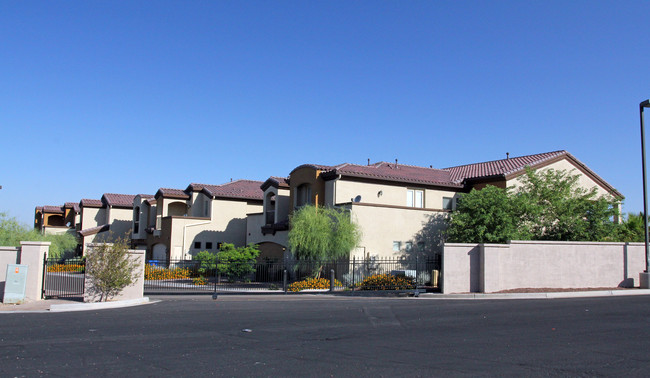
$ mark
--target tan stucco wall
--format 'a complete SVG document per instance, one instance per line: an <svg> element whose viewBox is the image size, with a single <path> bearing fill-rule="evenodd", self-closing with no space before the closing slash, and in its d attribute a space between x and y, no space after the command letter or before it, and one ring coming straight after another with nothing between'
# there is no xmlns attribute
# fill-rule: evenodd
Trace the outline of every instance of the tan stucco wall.
<svg viewBox="0 0 650 378"><path fill-rule="evenodd" d="M246 244L252 243L257 244L268 242L275 243L287 248L288 238L288 231L279 231L274 234L276 235L270 234L263 235L260 228L265 224L264 214L260 213L258 214L249 214L247 217L247 233Z"/></svg>
<svg viewBox="0 0 650 378"><path fill-rule="evenodd" d="M171 259L188 259L195 254L206 249L206 242L212 242L212 251L217 252L217 243L231 243L241 247L246 244L247 221L245 214L262 211L262 205L257 203L219 199L213 199L210 205L212 210L212 218L194 217L172 217L163 219L171 221L164 222L162 240L168 247L171 254ZM194 248L195 242L201 242L201 248ZM166 222L170 222L168 227ZM165 242L168 237L169 242Z"/></svg>
<svg viewBox="0 0 650 378"><path fill-rule="evenodd" d="M638 286L639 273L645 269L645 252L643 243L548 242L536 241L513 241L508 244L445 244L443 258L443 293L453 293L478 291L487 293L520 288L605 288Z"/></svg>
<svg viewBox="0 0 650 378"><path fill-rule="evenodd" d="M102 208L84 207L82 211L82 229L86 229L96 227L107 223L106 214L106 209Z"/></svg>
<svg viewBox="0 0 650 378"><path fill-rule="evenodd" d="M111 208L109 214L110 232L116 237L123 237L126 235L130 235L133 219L133 209Z"/></svg>
<svg viewBox="0 0 650 378"><path fill-rule="evenodd" d="M354 255L358 258L366 257L367 255L383 258L393 258L409 255L404 249L406 242L411 241L416 248L419 240L425 241L425 254L429 255L442 252L436 244L443 228L442 220L447 213L414 209L401 209L367 206L352 204L351 209L352 219L360 226L362 233L361 242L359 246L364 252L359 249L352 254L366 253L365 257ZM400 241L403 249L399 252L393 252L393 241ZM418 252L414 249L413 253Z"/></svg>
<svg viewBox="0 0 650 378"><path fill-rule="evenodd" d="M566 171L572 175L579 175L578 183L583 189L590 190L595 187L599 196L605 195L606 196L610 196L608 191L582 172L578 167L566 159L563 159L559 161L539 169L538 172L543 172L552 169L558 171L562 170ZM518 177L507 181L507 186L515 189L519 188L522 184L520 179L522 176Z"/></svg>
<svg viewBox="0 0 650 378"><path fill-rule="evenodd" d="M380 204L396 206L407 206L407 189L424 190L424 208L433 209L442 209L443 201L443 197L448 197L453 198L458 195L456 191L450 190L431 189L416 185L413 186L380 184L345 180L341 179L331 186L335 191L335 203L339 204L351 202L356 196L361 196L361 202L365 203Z"/></svg>
<svg viewBox="0 0 650 378"><path fill-rule="evenodd" d="M290 182L291 191L290 194L290 202L293 208L296 202L295 197L297 188L303 184L311 184L311 203L321 205L325 204L325 183L320 177L320 172L322 171L307 167L303 167L292 172Z"/></svg>

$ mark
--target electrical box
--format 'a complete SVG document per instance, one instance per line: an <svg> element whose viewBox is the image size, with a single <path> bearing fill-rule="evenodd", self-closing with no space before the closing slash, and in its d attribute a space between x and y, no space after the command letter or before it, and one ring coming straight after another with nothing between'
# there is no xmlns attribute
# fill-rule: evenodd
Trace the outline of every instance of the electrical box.
<svg viewBox="0 0 650 378"><path fill-rule="evenodd" d="M8 264L4 291L3 303L10 304L20 304L24 302L25 298L25 292L28 268L28 265L12 264Z"/></svg>

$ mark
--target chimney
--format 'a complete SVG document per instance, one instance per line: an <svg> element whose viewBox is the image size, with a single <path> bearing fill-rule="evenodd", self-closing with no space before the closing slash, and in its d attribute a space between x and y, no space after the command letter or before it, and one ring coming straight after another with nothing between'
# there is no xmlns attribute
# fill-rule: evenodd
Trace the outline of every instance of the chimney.
<svg viewBox="0 0 650 378"><path fill-rule="evenodd" d="M368 162L367 164L369 167L370 163L370 158L368 158L367 160Z"/></svg>
<svg viewBox="0 0 650 378"><path fill-rule="evenodd" d="M398 160L396 157L395 162L395 167L397 170L398 166Z"/></svg>
<svg viewBox="0 0 650 378"><path fill-rule="evenodd" d="M506 152L506 159L509 159L509 152Z"/></svg>

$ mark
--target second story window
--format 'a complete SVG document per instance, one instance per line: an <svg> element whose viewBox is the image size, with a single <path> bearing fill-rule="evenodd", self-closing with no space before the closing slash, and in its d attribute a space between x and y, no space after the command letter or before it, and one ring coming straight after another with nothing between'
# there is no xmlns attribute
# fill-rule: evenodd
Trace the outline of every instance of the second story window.
<svg viewBox="0 0 650 378"><path fill-rule="evenodd" d="M445 210L452 210L453 208L453 198L449 197L443 197L442 202L442 208Z"/></svg>
<svg viewBox="0 0 650 378"><path fill-rule="evenodd" d="M311 204L312 200L311 199L312 194L311 191L311 186L308 184L303 184L299 186L298 186L296 190L296 207L301 207L305 205Z"/></svg>
<svg viewBox="0 0 650 378"><path fill-rule="evenodd" d="M275 223L275 193L271 192L270 192L266 195L265 202L265 219L265 224L270 225Z"/></svg>
<svg viewBox="0 0 650 378"><path fill-rule="evenodd" d="M406 207L424 208L424 192L423 190L411 189L407 189Z"/></svg>

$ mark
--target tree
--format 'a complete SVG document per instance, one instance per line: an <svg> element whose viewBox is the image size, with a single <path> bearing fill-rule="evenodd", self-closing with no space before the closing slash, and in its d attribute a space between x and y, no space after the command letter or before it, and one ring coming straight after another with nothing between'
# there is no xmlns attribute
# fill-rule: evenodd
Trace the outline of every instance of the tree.
<svg viewBox="0 0 650 378"><path fill-rule="evenodd" d="M472 189L469 193L463 195L461 200L457 203L457 210L451 214L448 224L449 226L446 233L448 242L497 243L504 243L509 240L528 239L528 233L521 229L518 214L520 210L517 203L517 197L513 197L508 189L503 189L493 186L488 186L481 190Z"/></svg>
<svg viewBox="0 0 650 378"><path fill-rule="evenodd" d="M117 295L121 290L135 282L137 275L138 264L129 257L127 237L123 237L111 244L107 243L95 245L88 252L86 256L86 272L89 276L90 284L89 293L92 295L100 295L100 301L105 301Z"/></svg>
<svg viewBox="0 0 650 378"><path fill-rule="evenodd" d="M217 264L216 266L219 273L224 274L232 281L236 278L242 278L255 271L254 265L257 257L259 256L260 252L256 244L250 244L244 247L235 248L234 244L227 243L223 243L217 257L218 257Z"/></svg>
<svg viewBox="0 0 650 378"><path fill-rule="evenodd" d="M562 240L585 241L606 241L615 239L617 227L614 220L618 215L618 201L612 198L598 197L596 189L586 190L578 185L579 176L551 169L540 173L528 168L517 191L511 188L505 189L489 186L481 190L474 190L462 196L456 211L452 213L448 221L447 240L453 242L492 243L502 243L511 240Z"/></svg>
<svg viewBox="0 0 650 378"><path fill-rule="evenodd" d="M52 243L49 248L48 257L57 258L67 255L74 255L78 242L74 236L68 233L60 234L42 234L26 225L21 225L14 217L10 217L5 213L0 213L0 246L20 246L20 241L48 241Z"/></svg>
<svg viewBox="0 0 650 378"><path fill-rule="evenodd" d="M613 219L618 216L618 204L616 200L598 196L596 189L586 190L578 184L579 176L562 170L550 169L539 173L527 167L526 173L520 181L522 185L516 193L523 211L522 220L522 226L527 227L533 240L555 240L596 241L611 240L614 236L616 225Z"/></svg>
<svg viewBox="0 0 650 378"><path fill-rule="evenodd" d="M348 256L351 250L357 246L361 237L359 226L351 220L349 212L342 208L317 207L309 205L298 209L290 218L290 228L288 236L288 245L298 259L323 261L336 259Z"/></svg>
<svg viewBox="0 0 650 378"><path fill-rule="evenodd" d="M642 211L638 214L629 213L619 226L617 232L617 240L624 242L645 242L644 221L644 215Z"/></svg>

